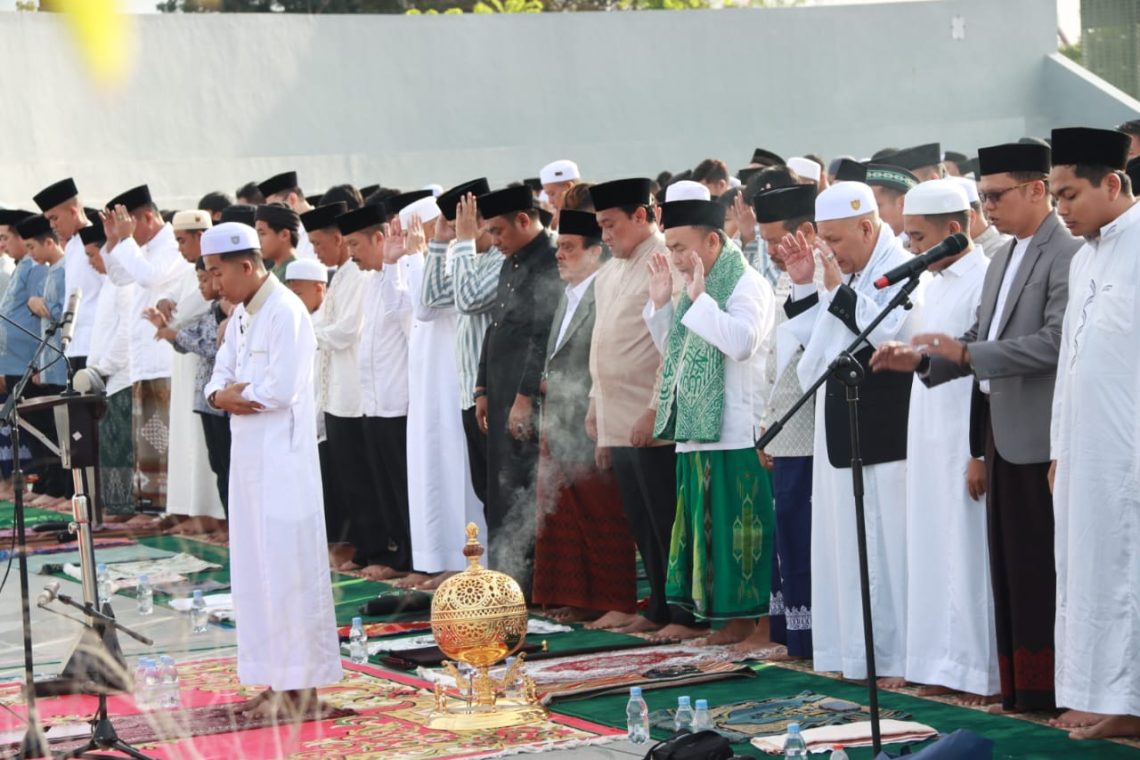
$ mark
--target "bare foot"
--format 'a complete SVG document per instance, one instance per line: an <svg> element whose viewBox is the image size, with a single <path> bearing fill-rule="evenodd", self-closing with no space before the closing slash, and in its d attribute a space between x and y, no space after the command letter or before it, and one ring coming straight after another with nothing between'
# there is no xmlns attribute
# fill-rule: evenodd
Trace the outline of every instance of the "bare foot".
<svg viewBox="0 0 1140 760"><path fill-rule="evenodd" d="M401 577L404 573L388 566L376 563L368 565L360 570L361 575L368 580L379 581L386 581Z"/></svg>
<svg viewBox="0 0 1140 760"><path fill-rule="evenodd" d="M1006 709L1000 702L1000 697L999 699L999 703L990 706L986 712L999 715L1014 715L1024 713L1024 710L1018 708Z"/></svg>
<svg viewBox="0 0 1140 760"><path fill-rule="evenodd" d="M390 582L393 587L404 589L412 589L435 578L433 574L413 572L401 578Z"/></svg>
<svg viewBox="0 0 1140 760"><path fill-rule="evenodd" d="M1135 738L1140 737L1140 716L1119 715L1105 717L1094 725L1076 729L1070 732L1070 738L1080 740L1102 738Z"/></svg>
<svg viewBox="0 0 1140 760"><path fill-rule="evenodd" d="M1049 724L1055 728L1070 729L1089 727L1093 726L1111 716L1089 712L1076 710L1067 710L1055 718L1049 720Z"/></svg>
<svg viewBox="0 0 1140 760"><path fill-rule="evenodd" d="M963 692L953 700L959 705L969 707L979 707L994 704L1000 702L1001 694L985 695L980 695Z"/></svg>
<svg viewBox="0 0 1140 760"><path fill-rule="evenodd" d="M229 542L229 535L228 530L220 530L203 536L203 540L210 544L222 546L228 546Z"/></svg>
<svg viewBox="0 0 1140 760"><path fill-rule="evenodd" d="M767 618L762 618L751 634L731 648L734 655L751 659L782 660L788 659L786 648L770 640L770 631Z"/></svg>
<svg viewBox="0 0 1140 760"><path fill-rule="evenodd" d="M906 686L906 682L905 678L899 677L881 677L877 679L877 687L880 689L898 689Z"/></svg>
<svg viewBox="0 0 1140 760"><path fill-rule="evenodd" d="M756 622L751 619L735 619L729 621L724 627L719 630L709 633L700 643L709 646L719 646L737 644L749 637L756 629Z"/></svg>
<svg viewBox="0 0 1140 760"><path fill-rule="evenodd" d="M415 590L426 591L434 591L446 580L458 574L456 571L446 571L430 577L427 581L414 585Z"/></svg>
<svg viewBox="0 0 1140 760"><path fill-rule="evenodd" d="M632 621L628 624L615 630L620 633L631 634L637 634L654 632L659 630L661 626L640 615L635 615Z"/></svg>
<svg viewBox="0 0 1140 760"><path fill-rule="evenodd" d="M356 563L350 559L350 560L342 562L335 568L341 572L354 572L361 569L362 565Z"/></svg>
<svg viewBox="0 0 1140 760"><path fill-rule="evenodd" d="M657 643L671 643L698 638L706 637L709 633L708 628L689 626L678 624L670 624L657 631L646 636L647 640Z"/></svg>
<svg viewBox="0 0 1140 760"><path fill-rule="evenodd" d="M639 616L631 613L624 613L616 611L609 611L593 622L587 623L584 627L590 630L609 630L622 628L631 624Z"/></svg>
<svg viewBox="0 0 1140 760"><path fill-rule="evenodd" d="M916 695L924 697L950 695L958 693L957 691L940 685L920 685L916 690Z"/></svg>

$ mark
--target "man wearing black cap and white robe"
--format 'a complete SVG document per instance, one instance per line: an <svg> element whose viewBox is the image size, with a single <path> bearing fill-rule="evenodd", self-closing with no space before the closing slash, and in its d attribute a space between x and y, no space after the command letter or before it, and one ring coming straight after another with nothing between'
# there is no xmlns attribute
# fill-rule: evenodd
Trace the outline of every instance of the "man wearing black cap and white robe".
<svg viewBox="0 0 1140 760"><path fill-rule="evenodd" d="M1137 465L1140 437L1140 361L1134 328L1140 323L1140 302L1134 294L1140 282L1140 208L1124 175L1129 137L1118 131L1072 128L1053 130L1051 187L1063 222L1087 241L1073 258L1069 284L1072 295L1065 315L1053 406L1051 441L1051 481L1056 521L1057 600L1056 621L1056 702L1071 711L1057 720L1068 726L1085 724L1071 733L1074 738L1140 737L1140 658L1136 655L1140 633L1140 469Z"/></svg>
<svg viewBox="0 0 1140 760"><path fill-rule="evenodd" d="M192 265L181 257L171 225L163 222L147 186L143 185L124 192L109 202L104 217L107 239L104 259L110 281L116 285L136 284L134 311L140 318L127 323L130 334L130 373L133 390L132 432L135 439L136 479L136 496L141 509L165 510L169 419L170 383L174 350L169 342L154 339L154 327L141 316L146 309L155 306L161 299L181 300L185 289L195 282Z"/></svg>
<svg viewBox="0 0 1140 760"><path fill-rule="evenodd" d="M258 205L281 203L294 211L298 216L314 209L299 186L297 172L289 171L274 176L258 184L257 188L265 199ZM298 224L297 242L294 246L296 258L308 259L315 258L313 247L306 230ZM279 276L284 277L284 266Z"/></svg>
<svg viewBox="0 0 1140 760"><path fill-rule="evenodd" d="M72 293L79 289L81 294L74 320L74 333L71 341L65 350L73 371L84 368L94 328L95 308L103 279L92 267L77 235L78 231L92 223L79 200L77 187L72 179L68 178L55 183L40 191L33 198L58 235L64 248L65 284L65 303L69 303Z"/></svg>
<svg viewBox="0 0 1140 760"><path fill-rule="evenodd" d="M945 169L942 163L942 155L940 143L928 143L896 151L885 162L903 168L913 173L920 182L943 178L945 174Z"/></svg>
<svg viewBox="0 0 1140 760"><path fill-rule="evenodd" d="M994 225L1015 238L1011 245L995 253L988 268L975 324L959 337L938 333L915 335L914 342L926 346L932 361L924 378L931 386L972 374L978 381L971 408L971 446L974 456L985 456L988 536L1003 709L1010 711L1053 709L1053 646L1056 594L1052 498L1048 486L1050 419L1063 317L1069 297L1068 276L1072 256L1080 245L1054 214L1046 185L1051 168L1049 147L1033 142L992 146L979 150L980 191Z"/></svg>
<svg viewBox="0 0 1140 760"><path fill-rule="evenodd" d="M203 234L202 251L208 271L218 281L223 297L236 304L217 355L213 374L204 391L210 406L229 412L232 435L230 482L231 558L234 607L238 620L237 638L238 678L244 684L270 687L244 706L246 710L280 720L317 708L316 688L341 681L342 674L328 564L316 436L313 379L316 343L308 312L299 299L263 268L255 231L237 223L221 223Z"/></svg>
<svg viewBox="0 0 1140 760"><path fill-rule="evenodd" d="M871 187L859 182L837 182L816 198L817 241L824 270L823 285L818 291L813 281L817 267L815 253L803 235L785 237L781 253L796 288L784 308L790 318L783 327L805 347L797 369L802 388L810 386L866 325L879 314L902 284L880 290L873 285L876 278L911 258L892 231L879 217ZM867 678L861 605L846 387L831 377L817 394L813 468L812 563L813 667L819 671L841 671L849 679ZM865 516L876 665L883 686L901 685L905 667L906 588L905 583L905 472L907 411L911 378L900 375L867 375L860 387L860 426L865 494ZM878 326L855 357L865 367L874 348L889 340L906 340L910 338L912 310L896 309Z"/></svg>
<svg viewBox="0 0 1140 760"><path fill-rule="evenodd" d="M524 185L492 192L477 198L478 208L496 247L506 256L501 271L497 299L483 346L475 388L477 417L488 438L488 481L486 510L491 568L512 574L529 597L534 540L535 472L537 465L537 400L548 336L561 289L551 237L540 223L533 195Z"/></svg>

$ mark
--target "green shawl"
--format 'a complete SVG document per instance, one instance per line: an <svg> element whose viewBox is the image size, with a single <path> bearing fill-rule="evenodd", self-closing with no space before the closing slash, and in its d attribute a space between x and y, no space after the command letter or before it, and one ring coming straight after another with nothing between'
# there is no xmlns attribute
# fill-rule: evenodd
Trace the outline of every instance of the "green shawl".
<svg viewBox="0 0 1140 760"><path fill-rule="evenodd" d="M681 321L693 303L685 289L678 304L669 335L654 432L655 438L679 441L714 442L719 440L725 401L725 356L721 351L688 329ZM748 265L740 249L732 241L726 241L715 263L706 276L705 289L721 310L725 310L727 301Z"/></svg>

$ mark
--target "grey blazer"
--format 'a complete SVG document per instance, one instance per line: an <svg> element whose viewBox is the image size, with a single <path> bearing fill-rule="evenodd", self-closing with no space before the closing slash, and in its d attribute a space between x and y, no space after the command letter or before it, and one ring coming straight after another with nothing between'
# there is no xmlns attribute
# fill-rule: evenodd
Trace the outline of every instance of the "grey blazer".
<svg viewBox="0 0 1140 760"><path fill-rule="evenodd" d="M975 324L960 338L968 344L975 382L971 437L972 448L978 456L978 442L984 440L984 416L976 406L985 402L977 388L977 380L990 380L989 406L995 446L1002 458L1017 465L1049 461L1052 400L1064 314L1068 298L1068 280L1071 258L1083 243L1066 230L1054 212L1048 215L1034 234L1013 281L1002 314L994 315L999 292L1016 240L999 249L993 257L984 281ZM971 369L940 357L933 357L924 382L931 386L971 374ZM993 320L999 319L996 340L986 340Z"/></svg>
<svg viewBox="0 0 1140 760"><path fill-rule="evenodd" d="M542 405L542 429L551 455L559 462L590 465L594 462L594 442L586 435L584 422L588 408L591 383L589 368L589 356L595 319L595 300L594 283L591 283L583 295L567 328L566 334L561 344L557 345L558 335L568 304L565 292L561 297L554 315L547 345L544 377L546 390Z"/></svg>

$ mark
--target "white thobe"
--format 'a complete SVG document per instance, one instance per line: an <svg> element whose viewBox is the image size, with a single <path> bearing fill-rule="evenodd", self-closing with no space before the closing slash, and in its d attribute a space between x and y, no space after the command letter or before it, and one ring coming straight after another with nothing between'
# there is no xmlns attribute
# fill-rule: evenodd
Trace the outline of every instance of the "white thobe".
<svg viewBox="0 0 1140 760"><path fill-rule="evenodd" d="M200 415L194 412L194 399L197 371L202 358L196 354L175 352L172 359L169 420L169 437L166 510L169 514L211 517L224 520L225 514L217 489L215 477L209 463L209 457ZM209 309L211 305L203 299L197 287L197 276L193 270L186 270L181 276L182 297L178 300L170 327L176 330Z"/></svg>
<svg viewBox="0 0 1140 760"><path fill-rule="evenodd" d="M74 328L73 337L65 351L67 357L81 357L88 356L94 331L99 292L104 282L104 276L94 269L90 263L80 236L77 232L68 240L64 249L65 269L65 306L69 303L72 292L81 288L81 295L74 318Z"/></svg>
<svg viewBox="0 0 1140 760"><path fill-rule="evenodd" d="M297 259L302 260L318 260L310 238L302 224L298 231L298 242L294 253Z"/></svg>
<svg viewBox="0 0 1140 760"><path fill-rule="evenodd" d="M413 254L401 260L414 312L408 351L409 397L407 430L409 507L413 567L420 572L430 573L463 569L467 563L462 553L466 524L473 521L486 536L486 526L482 504L473 490L460 408L458 370L456 361L457 311L453 306L431 308L424 306L421 296L424 260L423 254Z"/></svg>
<svg viewBox="0 0 1140 760"><path fill-rule="evenodd" d="M865 679L866 667L852 475L850 468L834 468L828 459L825 424L825 385L816 393L812 513L812 596L814 667L816 671L842 671L846 678ZM903 676L905 667L906 539L905 460L864 466L864 506L876 666L879 676ZM780 325L781 341L785 330L805 347L797 368L802 388L806 388L826 371L832 360L856 337L840 319L827 311L835 291L820 290L820 303ZM900 285L876 291L873 280L911 258L884 222L869 262L849 284L857 296L856 323L866 325L882 311ZM909 341L914 310L897 309L872 332L869 341L875 347L889 340Z"/></svg>
<svg viewBox="0 0 1140 760"><path fill-rule="evenodd" d="M1057 462L1054 491L1057 598L1055 629L1057 706L1109 715L1140 715L1140 445L1140 349L1135 336L1140 323L1140 202L1101 230L1098 239L1085 243L1072 260L1052 414L1051 455Z"/></svg>
<svg viewBox="0 0 1140 760"><path fill-rule="evenodd" d="M309 316L300 300L271 275L247 305L238 305L231 316L206 395L239 381L248 383L241 396L265 407L254 414L230 416L232 441L229 489L232 593L237 620L238 674L242 684L267 684L276 691L319 687L340 681L342 674L330 579L315 420L315 393L312 380L317 346Z"/></svg>
<svg viewBox="0 0 1140 760"><path fill-rule="evenodd" d="M119 242L113 249L105 250L104 255L109 280L116 285L137 284L135 299L128 320L130 355L130 375L132 383L152 379L169 378L172 370L173 348L169 342L154 340L154 327L142 317L144 310L166 297L177 302L186 291L188 281L187 273L193 274L193 267L180 255L171 225L167 224L144 246L140 246L130 237Z"/></svg>
<svg viewBox="0 0 1140 760"><path fill-rule="evenodd" d="M361 339L364 312L362 302L368 276L350 259L338 268L333 275L323 304L314 317L314 327L319 349L317 384L318 399L318 413L326 412L334 416L348 418L361 416L361 381L358 363L358 350Z"/></svg>
<svg viewBox="0 0 1140 760"><path fill-rule="evenodd" d="M102 284L95 305L94 326L87 356L87 366L106 378L105 394L109 397L131 386L129 375L129 331L127 323L129 312L135 297L135 285L118 286L108 281Z"/></svg>
<svg viewBox="0 0 1140 760"><path fill-rule="evenodd" d="M970 461L969 433L973 378L965 377L929 388L916 375L911 389L907 437L907 503L906 526L907 577L906 680L988 696L1000 691L992 589L990 581L985 499L971 499L966 486L966 468ZM988 261L981 249L977 247L932 278L925 289L923 310L916 322L915 331L962 335L975 321Z"/></svg>

